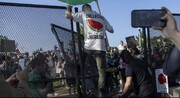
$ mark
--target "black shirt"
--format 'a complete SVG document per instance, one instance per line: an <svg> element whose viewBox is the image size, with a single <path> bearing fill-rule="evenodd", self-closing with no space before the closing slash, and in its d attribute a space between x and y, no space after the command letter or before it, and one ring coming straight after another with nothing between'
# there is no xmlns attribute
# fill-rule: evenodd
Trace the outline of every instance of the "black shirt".
<svg viewBox="0 0 180 98"><path fill-rule="evenodd" d="M154 91L154 90L152 82L151 77L147 68L143 62L144 61L142 61L138 59L132 59L126 67L126 77L130 76L131 77L132 77L133 84L136 94L138 94L138 96L143 97L147 96L153 93Z"/></svg>

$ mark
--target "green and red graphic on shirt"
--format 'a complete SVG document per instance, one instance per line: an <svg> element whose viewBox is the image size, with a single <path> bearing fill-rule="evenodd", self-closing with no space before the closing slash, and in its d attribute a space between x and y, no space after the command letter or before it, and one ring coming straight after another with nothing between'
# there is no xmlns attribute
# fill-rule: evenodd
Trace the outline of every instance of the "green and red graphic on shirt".
<svg viewBox="0 0 180 98"><path fill-rule="evenodd" d="M97 21L91 19L87 19L87 23L90 28L94 31L95 31L99 32L103 30L103 24Z"/></svg>

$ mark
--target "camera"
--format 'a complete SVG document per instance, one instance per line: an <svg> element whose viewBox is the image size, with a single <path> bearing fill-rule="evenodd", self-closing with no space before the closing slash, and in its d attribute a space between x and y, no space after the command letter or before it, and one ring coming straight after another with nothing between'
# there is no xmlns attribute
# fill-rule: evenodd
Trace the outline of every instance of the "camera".
<svg viewBox="0 0 180 98"><path fill-rule="evenodd" d="M132 27L138 28L139 27L153 27L151 26L165 27L166 25L166 21L161 19L161 17L162 17L167 13L163 10L159 9L155 9L151 10L133 10L131 13L131 23Z"/></svg>

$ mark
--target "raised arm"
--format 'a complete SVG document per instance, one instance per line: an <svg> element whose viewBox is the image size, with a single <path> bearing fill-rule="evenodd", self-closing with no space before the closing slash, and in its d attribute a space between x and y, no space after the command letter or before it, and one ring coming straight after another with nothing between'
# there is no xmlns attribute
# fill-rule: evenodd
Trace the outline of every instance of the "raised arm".
<svg viewBox="0 0 180 98"><path fill-rule="evenodd" d="M167 21L167 23L165 27L154 27L154 29L160 30L169 40L173 42L180 52L180 32L178 31L176 21L172 14L169 10L170 9L168 9L164 7L163 6L162 10L165 10L166 13L165 16L164 16L160 19Z"/></svg>
<svg viewBox="0 0 180 98"><path fill-rule="evenodd" d="M68 5L66 6L67 10L66 9L65 14L66 18L71 19L73 19L72 13L71 8L72 10L72 6Z"/></svg>
<svg viewBox="0 0 180 98"><path fill-rule="evenodd" d="M115 33L114 32L113 28L110 24L106 19L104 16L103 19L106 25L106 30L111 33Z"/></svg>

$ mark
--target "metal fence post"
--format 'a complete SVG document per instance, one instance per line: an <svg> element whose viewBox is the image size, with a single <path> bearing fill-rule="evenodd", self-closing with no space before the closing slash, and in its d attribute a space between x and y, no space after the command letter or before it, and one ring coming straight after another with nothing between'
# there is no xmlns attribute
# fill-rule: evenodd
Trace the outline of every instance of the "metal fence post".
<svg viewBox="0 0 180 98"><path fill-rule="evenodd" d="M75 43L74 30L73 20L71 18L70 22L71 26L71 30L73 45L73 50L72 48L73 52L74 63L76 67L76 84L78 97L81 97L80 82L79 79L79 67L76 61L76 50ZM72 9L71 10L72 12Z"/></svg>
<svg viewBox="0 0 180 98"><path fill-rule="evenodd" d="M79 50L80 62L81 75L82 85L82 89L83 97L87 96L86 95L86 91L85 82L84 69L84 61L83 63L84 59L83 61L84 57L83 59L83 54L81 42L81 37L80 30L79 23L76 23L77 32L78 38L78 46ZM78 12L78 8L76 6L75 11L76 12Z"/></svg>

